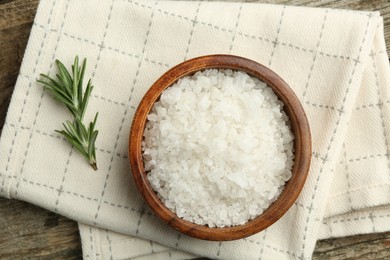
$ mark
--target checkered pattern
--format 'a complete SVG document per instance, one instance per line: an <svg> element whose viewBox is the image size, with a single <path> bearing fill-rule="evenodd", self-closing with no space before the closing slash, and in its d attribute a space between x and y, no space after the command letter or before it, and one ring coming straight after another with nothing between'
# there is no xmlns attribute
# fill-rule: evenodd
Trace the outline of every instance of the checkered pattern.
<svg viewBox="0 0 390 260"><path fill-rule="evenodd" d="M390 230L389 202L390 168L389 137L390 119L389 67L383 37L383 22L378 13L306 8L245 3L117 0L86 1L66 0L53 1L41 0L0 141L0 195L30 202L94 227L80 224L84 257L96 259L139 257L188 258L194 255L216 258L310 258L317 239ZM291 86L303 104L310 123L313 141L313 153L311 169L307 182L298 200L285 216L274 225L259 234L233 242L214 242L197 240L180 234L156 218L140 197L131 176L127 155L129 127L136 107L148 87L169 68L189 58L210 53L230 53L253 59L273 69ZM63 121L69 118L67 111L56 103L36 82L40 72L54 74L54 60L57 58L70 65L76 53L88 59L87 77L92 77L95 87L85 119L91 120L95 111L99 110L97 152L99 171L95 172L54 130L60 128ZM118 235L117 231L134 237Z"/></svg>
<svg viewBox="0 0 390 260"><path fill-rule="evenodd" d="M83 240L83 258L86 259L138 259L136 260L145 259L145 260L152 259L159 259L163 260L168 259L191 259L196 257L194 255L170 248L151 241L119 234L105 229L96 228L85 225L80 226L80 234ZM88 242L84 242L84 240L88 240Z"/></svg>

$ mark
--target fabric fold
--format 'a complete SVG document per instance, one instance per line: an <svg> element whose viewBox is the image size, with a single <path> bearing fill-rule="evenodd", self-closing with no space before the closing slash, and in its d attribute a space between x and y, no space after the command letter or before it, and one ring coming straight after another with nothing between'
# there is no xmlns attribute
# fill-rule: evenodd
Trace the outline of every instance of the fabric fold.
<svg viewBox="0 0 390 260"><path fill-rule="evenodd" d="M0 140L0 195L30 202L80 222L84 258L113 259L155 257L179 259L197 256L234 259L273 258L310 258L317 239L389 230L390 175L389 130L389 66L383 34L383 21L378 12L366 12L247 3L164 1L105 0L98 5L91 0L84 1L66 0L55 1L41 0ZM312 133L313 151L310 173L302 193L292 208L278 222L259 234L241 240L226 242L203 241L180 234L158 219L143 201L132 179L127 156L128 135L133 114L142 96L153 82L170 67L190 58L215 53L225 53L238 55L260 62L275 71L291 86L303 105L308 117ZM91 111L85 118L91 119L95 110L99 110L97 150L98 171L94 172L84 160L55 132L70 115L35 82L40 73L55 74L54 60L59 59L70 65L75 55L88 58L86 77L91 78L95 86L90 102Z"/></svg>

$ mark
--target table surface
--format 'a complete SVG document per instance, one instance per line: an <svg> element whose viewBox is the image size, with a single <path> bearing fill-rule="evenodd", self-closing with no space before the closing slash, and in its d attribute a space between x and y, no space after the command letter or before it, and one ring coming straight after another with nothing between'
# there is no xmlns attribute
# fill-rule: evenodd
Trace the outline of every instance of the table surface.
<svg viewBox="0 0 390 260"><path fill-rule="evenodd" d="M81 244L78 229L76 222L28 203L0 198L0 259L8 258L17 259L24 258L65 259L78 259L82 258ZM13 89L18 75L22 59L38 4L39 0L0 0L0 134L2 129ZM390 259L390 232L377 234L370 234L318 241L312 259ZM264 2L293 5L338 8L361 10L380 11L384 18L385 38L388 52L390 45L390 0L347 0L343 1L329 0L286 0L252 1L247 2Z"/></svg>

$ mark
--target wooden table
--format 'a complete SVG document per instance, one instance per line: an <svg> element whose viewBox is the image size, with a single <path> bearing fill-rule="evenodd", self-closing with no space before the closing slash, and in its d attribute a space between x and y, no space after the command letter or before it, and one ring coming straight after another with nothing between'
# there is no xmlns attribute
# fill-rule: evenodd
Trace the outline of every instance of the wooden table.
<svg viewBox="0 0 390 260"><path fill-rule="evenodd" d="M9 258L15 259L26 258L37 258L56 259L60 258L73 259L78 259L82 257L80 240L77 223L58 215L24 202L0 198L0 259ZM0 0L0 132L3 126L10 99L15 83L39 0ZM364 235L341 238L324 240L317 243L313 259L345 259L349 258L368 259L390 259L390 232L386 233ZM258 1L295 5L342 8L360 10L379 10L384 18L386 44L388 52L390 45L390 2L386 0L347 0L343 1L329 0L271 0L273 1Z"/></svg>

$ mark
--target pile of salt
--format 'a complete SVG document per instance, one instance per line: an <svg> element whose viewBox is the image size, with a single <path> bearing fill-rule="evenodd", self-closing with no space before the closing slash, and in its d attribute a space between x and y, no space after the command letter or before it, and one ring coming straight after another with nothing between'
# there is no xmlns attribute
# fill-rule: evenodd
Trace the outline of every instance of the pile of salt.
<svg viewBox="0 0 390 260"><path fill-rule="evenodd" d="M283 104L266 84L240 71L209 69L181 79L162 93L159 101L155 103L147 118L143 144L143 156L149 182L165 205L180 217L197 224L212 227L220 227L240 225L245 223L261 214L280 194L286 181L290 178L294 158L293 149L293 135L289 126L289 120L283 110Z"/></svg>

